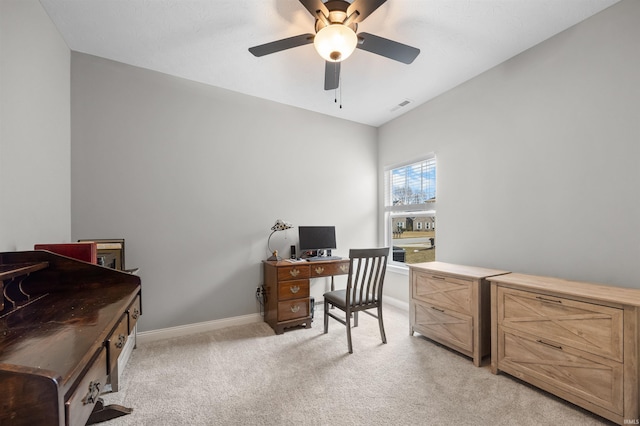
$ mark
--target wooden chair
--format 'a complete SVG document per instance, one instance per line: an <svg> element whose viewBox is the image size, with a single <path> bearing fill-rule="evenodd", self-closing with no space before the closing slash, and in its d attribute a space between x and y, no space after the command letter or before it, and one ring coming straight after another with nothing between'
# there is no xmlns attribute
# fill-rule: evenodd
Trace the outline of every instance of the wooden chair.
<svg viewBox="0 0 640 426"><path fill-rule="evenodd" d="M328 333L328 319L331 317L346 326L348 346L348 352L353 354L351 334L351 317L353 313L355 328L358 324L358 312L362 311L378 319L382 342L387 343L384 329L382 311L382 302L383 286L389 249L387 248L353 249L349 251L350 264L346 289L331 291L324 294L324 333ZM346 313L344 319L330 312L330 306L337 308ZM377 309L377 315L367 311L375 308Z"/></svg>

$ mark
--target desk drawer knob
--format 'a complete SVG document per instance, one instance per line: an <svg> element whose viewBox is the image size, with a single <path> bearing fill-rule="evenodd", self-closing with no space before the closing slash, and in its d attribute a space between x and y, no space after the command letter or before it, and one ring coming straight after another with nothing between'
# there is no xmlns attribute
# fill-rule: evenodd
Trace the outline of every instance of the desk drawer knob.
<svg viewBox="0 0 640 426"><path fill-rule="evenodd" d="M134 319L138 319L138 318L140 314L140 310L139 312L138 308L134 308L132 315L133 320Z"/></svg>
<svg viewBox="0 0 640 426"><path fill-rule="evenodd" d="M298 305L295 305L291 306L291 311L292 313L296 313L300 310L300 306Z"/></svg>
<svg viewBox="0 0 640 426"><path fill-rule="evenodd" d="M324 272L325 268L323 267L317 267L316 266L315 271L318 274L322 274Z"/></svg>
<svg viewBox="0 0 640 426"><path fill-rule="evenodd" d="M294 277L296 277L300 274L300 270L296 269L293 269L289 271L290 275Z"/></svg>
<svg viewBox="0 0 640 426"><path fill-rule="evenodd" d="M291 293L295 294L296 293L300 290L300 286L294 285L296 286L291 286L290 289Z"/></svg>
<svg viewBox="0 0 640 426"><path fill-rule="evenodd" d="M344 264L340 265L340 270L344 273L348 273L349 269L349 265L347 264Z"/></svg>

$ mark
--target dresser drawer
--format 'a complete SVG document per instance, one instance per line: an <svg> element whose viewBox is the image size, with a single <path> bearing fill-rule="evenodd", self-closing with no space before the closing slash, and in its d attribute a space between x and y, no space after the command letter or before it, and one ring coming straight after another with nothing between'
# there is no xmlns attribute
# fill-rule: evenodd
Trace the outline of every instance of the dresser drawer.
<svg viewBox="0 0 640 426"><path fill-rule="evenodd" d="M412 312L414 316L411 320L412 327L412 331L416 331L427 337L431 338L439 342L463 351L469 356L473 350L473 320L472 316L459 313L455 311L445 309L425 303L420 303L412 302L414 305Z"/></svg>
<svg viewBox="0 0 640 426"><path fill-rule="evenodd" d="M310 270L309 265L292 265L294 266L281 267L277 268L277 275L278 281L294 280L307 279L310 277Z"/></svg>
<svg viewBox="0 0 640 426"><path fill-rule="evenodd" d="M423 301L433 305L469 314L473 313L471 304L472 296L472 286L473 280L450 276L450 275L425 272L413 272L412 297L417 300Z"/></svg>
<svg viewBox="0 0 640 426"><path fill-rule="evenodd" d="M576 397L619 415L623 415L623 364L567 346L562 345L520 332L501 329L498 334L498 362L499 368L519 378L551 391L573 402L580 403Z"/></svg>
<svg viewBox="0 0 640 426"><path fill-rule="evenodd" d="M67 426L77 426L84 425L92 412L95 404L107 381L107 350L101 349L98 356L94 360L86 373L81 380L80 383L74 392L65 403Z"/></svg>
<svg viewBox="0 0 640 426"><path fill-rule="evenodd" d="M124 315L116 329L106 342L107 352L107 359L108 373L111 373L118 361L118 358L126 343L129 334L128 327L128 316Z"/></svg>
<svg viewBox="0 0 640 426"><path fill-rule="evenodd" d="M135 300L133 304L131 305L127 311L128 315L128 334L131 334L138 320L141 315L141 298L139 294Z"/></svg>
<svg viewBox="0 0 640 426"><path fill-rule="evenodd" d="M583 302L565 298L500 287L498 291L498 307L497 316L498 324L506 329L518 330L565 347L571 347L594 354L606 357L619 362L623 362L623 310L598 304Z"/></svg>
<svg viewBox="0 0 640 426"><path fill-rule="evenodd" d="M309 280L305 280L283 281L278 284L278 300L281 301L300 298L308 298L310 289Z"/></svg>
<svg viewBox="0 0 640 426"><path fill-rule="evenodd" d="M310 265L311 277L317 277L339 275L347 274L349 270L349 260L340 263L336 263L322 264L322 263Z"/></svg>
<svg viewBox="0 0 640 426"><path fill-rule="evenodd" d="M287 301L279 302L278 305L278 321L284 321L291 320L299 318L304 318L309 316L309 298L302 299L296 299Z"/></svg>

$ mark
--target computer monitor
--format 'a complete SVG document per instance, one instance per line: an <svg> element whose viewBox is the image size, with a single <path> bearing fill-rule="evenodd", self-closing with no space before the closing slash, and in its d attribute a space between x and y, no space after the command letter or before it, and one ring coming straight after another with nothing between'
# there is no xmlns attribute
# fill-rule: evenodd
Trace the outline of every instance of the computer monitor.
<svg viewBox="0 0 640 426"><path fill-rule="evenodd" d="M335 231L335 226L298 226L299 236L299 247L302 252L307 251L328 250L337 249Z"/></svg>

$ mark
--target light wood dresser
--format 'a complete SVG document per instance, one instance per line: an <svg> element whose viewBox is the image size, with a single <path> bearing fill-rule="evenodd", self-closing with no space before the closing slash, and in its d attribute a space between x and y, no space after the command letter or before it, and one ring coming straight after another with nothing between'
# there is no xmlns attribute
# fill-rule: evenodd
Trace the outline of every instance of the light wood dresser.
<svg viewBox="0 0 640 426"><path fill-rule="evenodd" d="M619 424L639 424L639 388L640 290L519 274L491 277L491 314L492 336L491 369L493 373L505 372Z"/></svg>
<svg viewBox="0 0 640 426"><path fill-rule="evenodd" d="M509 273L506 271L459 265L435 261L416 264L409 264L410 278L410 334L417 332L472 358L474 365L480 366L483 357L490 354L490 306L488 277Z"/></svg>

